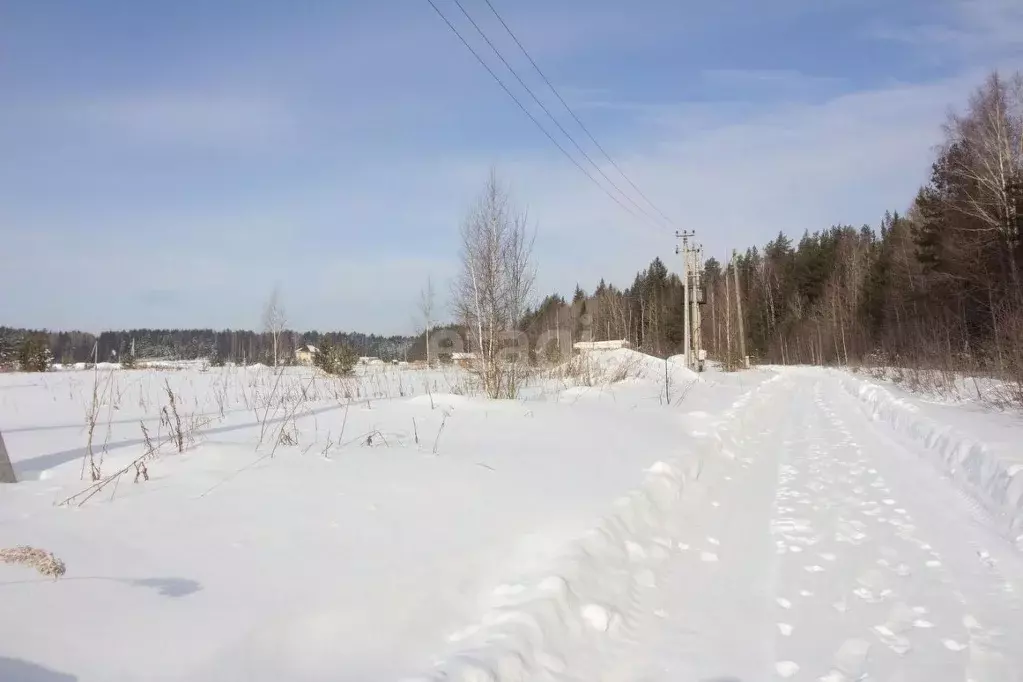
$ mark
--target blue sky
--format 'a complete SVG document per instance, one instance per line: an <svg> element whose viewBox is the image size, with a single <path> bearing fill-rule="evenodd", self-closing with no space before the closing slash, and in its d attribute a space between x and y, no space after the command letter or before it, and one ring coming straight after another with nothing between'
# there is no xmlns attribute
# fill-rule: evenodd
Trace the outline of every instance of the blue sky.
<svg viewBox="0 0 1023 682"><path fill-rule="evenodd" d="M671 232L634 219L601 193L542 136L423 0L297 3L260 1L14 0L0 4L0 311L0 325L93 329L132 327L259 327L262 302L278 284L293 328L411 332L418 290L431 275L443 299L455 267L460 221L493 166L537 227L538 294L593 287L601 276L624 285L657 254L675 267ZM962 105L987 71L1023 69L1023 4L1015 0L722 0L713 3L676 0L491 0L597 139L678 228L696 229L708 256L835 223L875 224L886 209L904 209L926 174L948 107ZM461 1L580 143L587 143L481 0ZM517 93L521 91L450 0L435 0Z"/></svg>

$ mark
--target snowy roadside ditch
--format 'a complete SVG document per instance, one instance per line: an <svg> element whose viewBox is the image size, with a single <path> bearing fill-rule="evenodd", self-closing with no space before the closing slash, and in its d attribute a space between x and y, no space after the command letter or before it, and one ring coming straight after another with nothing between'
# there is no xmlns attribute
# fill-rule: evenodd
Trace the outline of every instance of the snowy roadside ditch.
<svg viewBox="0 0 1023 682"><path fill-rule="evenodd" d="M707 429L690 433L705 443L669 462L659 461L648 468L642 485L615 501L613 511L544 568L493 589L489 606L480 621L448 636L456 650L438 661L432 670L406 681L497 682L557 678L567 673L574 679L596 679L611 665L616 653L625 648L649 610L648 599L657 586L659 570L675 550L679 531L678 508L688 488L700 478L706 456L734 458L734 434L751 399L780 375L744 393L730 408L714 418L709 414L691 413L699 422L706 417Z"/></svg>
<svg viewBox="0 0 1023 682"><path fill-rule="evenodd" d="M937 458L942 469L958 483L963 485L983 502L986 507L1004 521L1018 544L1023 543L1023 465L1004 460L989 445L951 427L942 424L922 414L916 406L895 396L883 387L843 374L839 377L845 390L858 399L873 419L888 424L895 432L920 446Z"/></svg>

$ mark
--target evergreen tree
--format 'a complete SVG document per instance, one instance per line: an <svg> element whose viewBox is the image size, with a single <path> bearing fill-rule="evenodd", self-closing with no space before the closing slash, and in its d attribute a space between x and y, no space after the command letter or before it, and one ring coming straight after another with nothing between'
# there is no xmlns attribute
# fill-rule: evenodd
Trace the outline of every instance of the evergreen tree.
<svg viewBox="0 0 1023 682"><path fill-rule="evenodd" d="M318 352L314 356L314 365L326 373L333 375L348 375L352 373L358 362L359 357L355 350L346 344L335 344L328 339L324 339L318 348Z"/></svg>
<svg viewBox="0 0 1023 682"><path fill-rule="evenodd" d="M52 363L52 355L45 335L38 333L28 335L24 338L18 350L18 362L20 370L26 372L45 372L49 370Z"/></svg>
<svg viewBox="0 0 1023 682"><path fill-rule="evenodd" d="M574 304L580 303L586 299L586 295L582 288L577 284L573 295L572 302Z"/></svg>

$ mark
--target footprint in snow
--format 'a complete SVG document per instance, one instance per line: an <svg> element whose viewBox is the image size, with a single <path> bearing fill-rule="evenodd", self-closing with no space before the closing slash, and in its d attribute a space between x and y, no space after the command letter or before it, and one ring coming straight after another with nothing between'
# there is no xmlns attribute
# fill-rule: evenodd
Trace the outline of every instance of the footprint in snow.
<svg viewBox="0 0 1023 682"><path fill-rule="evenodd" d="M780 597L776 599L776 603L782 608L788 610L786 609L791 609L792 605L791 601Z"/></svg>
<svg viewBox="0 0 1023 682"><path fill-rule="evenodd" d="M787 637L791 635L793 631L793 626L789 624L785 623L778 623L777 626L779 631L783 636Z"/></svg>
<svg viewBox="0 0 1023 682"><path fill-rule="evenodd" d="M864 679L863 668L868 659L870 644L864 640L850 639L845 641L835 655L832 670L826 675L820 678L818 682L847 682L854 680Z"/></svg>
<svg viewBox="0 0 1023 682"><path fill-rule="evenodd" d="M941 642L945 647L951 651L956 652L960 652L966 649L967 646L956 641L951 639L945 639Z"/></svg>
<svg viewBox="0 0 1023 682"><path fill-rule="evenodd" d="M901 656L911 651L912 647L908 639L893 632L888 626L883 625L873 626L872 630L877 635L879 640L895 653Z"/></svg>
<svg viewBox="0 0 1023 682"><path fill-rule="evenodd" d="M703 551L700 555L701 562L710 563L716 563L719 559L717 554L712 552L707 551Z"/></svg>

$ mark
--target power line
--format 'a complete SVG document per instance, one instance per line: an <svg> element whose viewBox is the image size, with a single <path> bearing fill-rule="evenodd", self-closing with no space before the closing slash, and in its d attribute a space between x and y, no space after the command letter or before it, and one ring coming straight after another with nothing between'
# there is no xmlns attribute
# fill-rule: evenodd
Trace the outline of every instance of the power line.
<svg viewBox="0 0 1023 682"><path fill-rule="evenodd" d="M441 11L432 0L426 0L434 10L492 77L505 92L537 127L558 149L575 166L592 182L611 199L634 218L641 220L637 214L612 194L589 173L578 161L567 152L564 148L542 125L511 91Z"/></svg>
<svg viewBox="0 0 1023 682"><path fill-rule="evenodd" d="M501 52L467 11L459 0L453 0L462 13L492 50L539 107L586 160L611 186L616 191L646 217L663 228L653 216L619 187L593 160L574 138L561 124L558 120L525 82L514 68L505 58Z"/></svg>
<svg viewBox="0 0 1023 682"><path fill-rule="evenodd" d="M484 0L490 9L547 85L583 131L604 156L641 197L668 223L672 222L642 191L626 174L599 142L594 137L548 78L492 4L490 0Z"/></svg>

